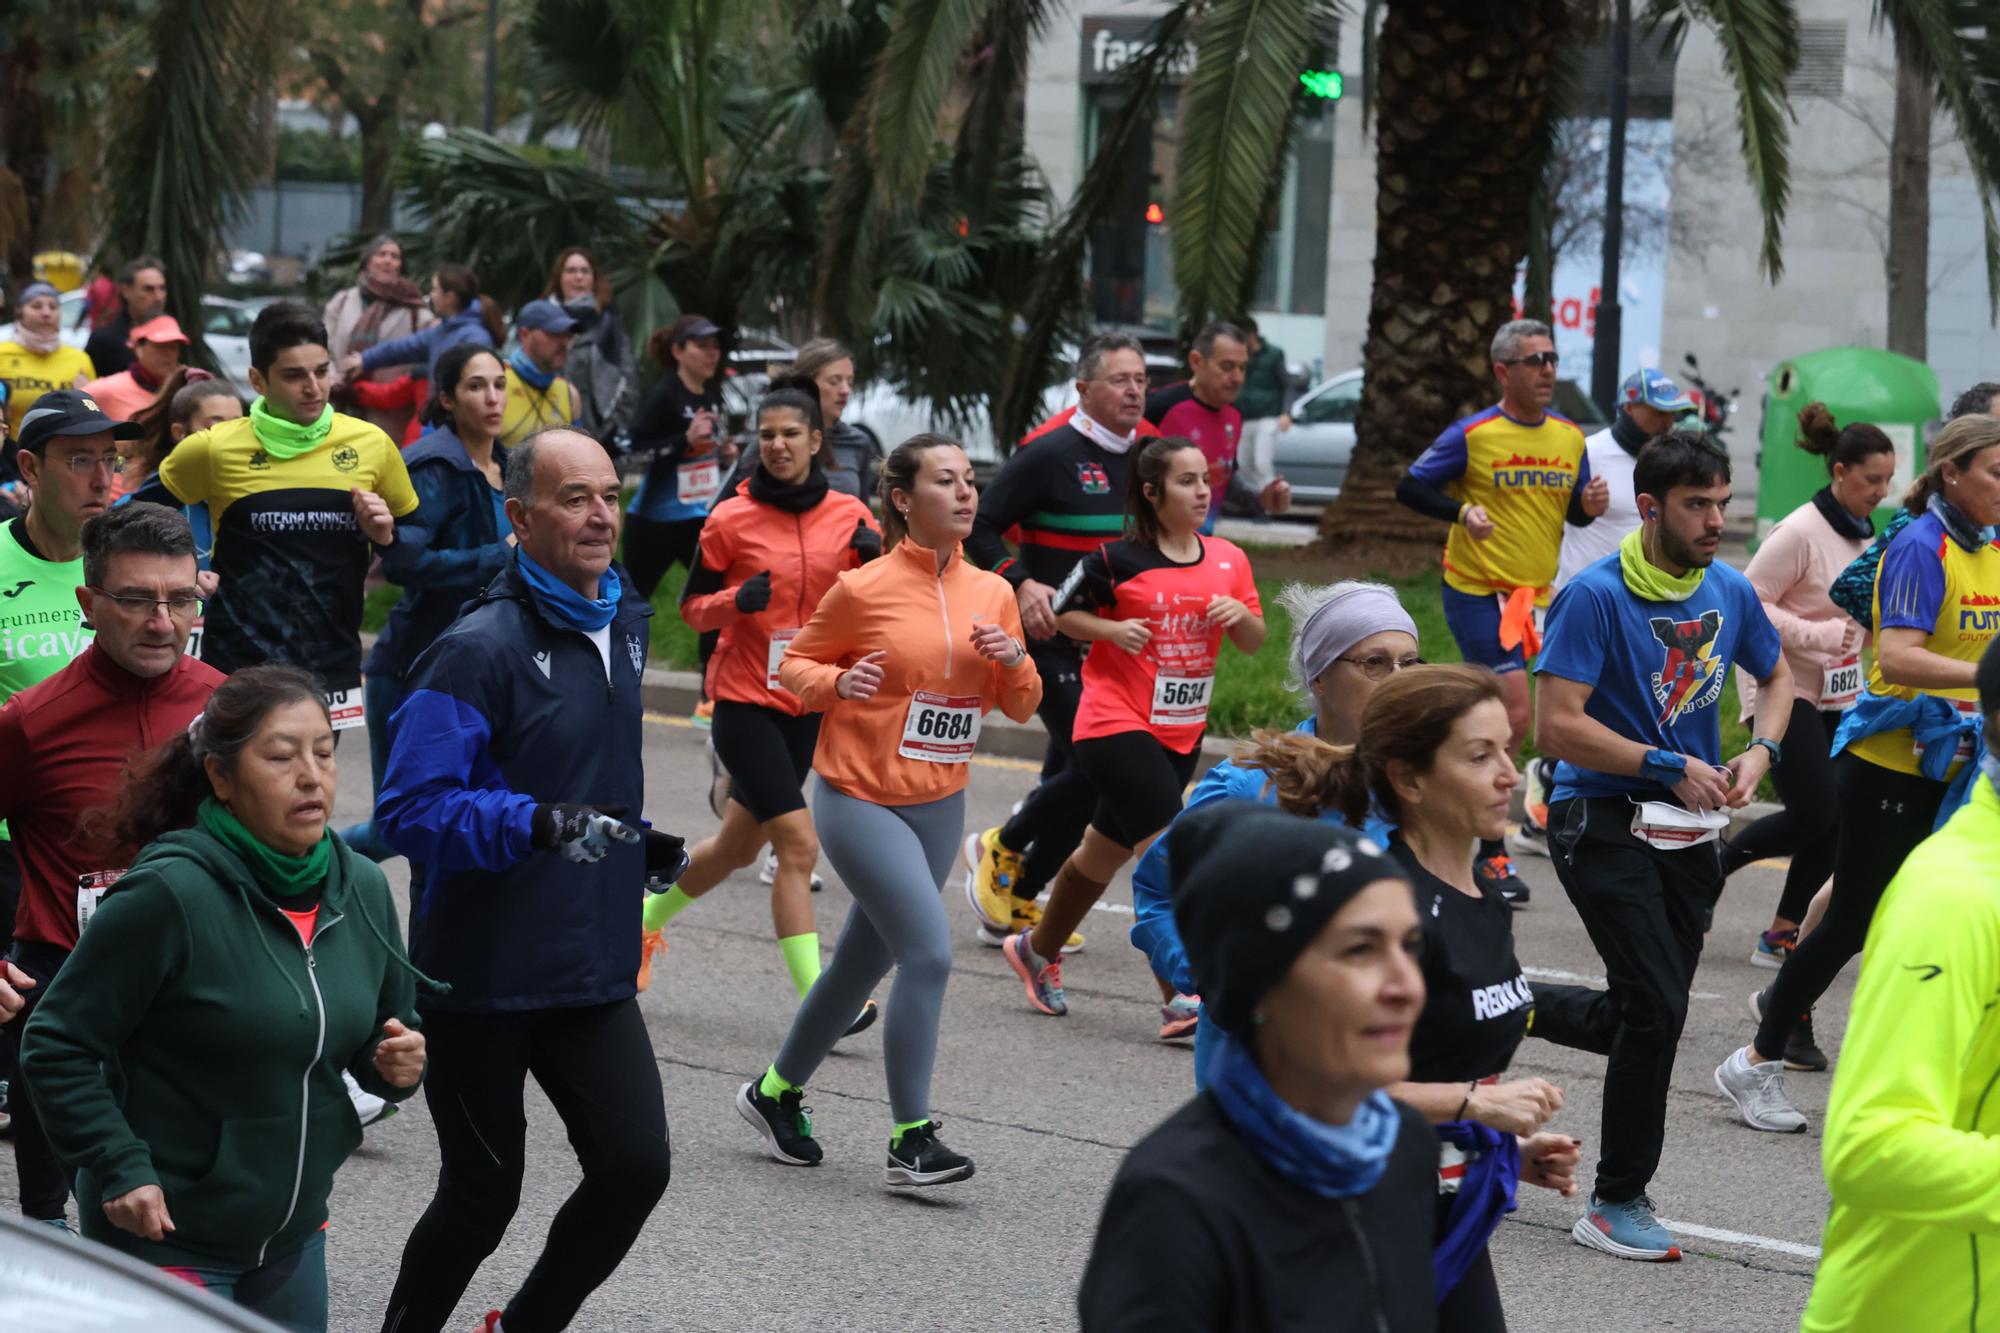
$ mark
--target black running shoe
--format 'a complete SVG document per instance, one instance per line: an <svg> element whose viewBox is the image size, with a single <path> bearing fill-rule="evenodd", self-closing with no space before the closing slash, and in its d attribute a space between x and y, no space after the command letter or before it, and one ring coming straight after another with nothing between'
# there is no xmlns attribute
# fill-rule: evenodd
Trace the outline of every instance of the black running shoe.
<svg viewBox="0 0 2000 1333"><path fill-rule="evenodd" d="M903 1133L900 1144L892 1143L888 1151L885 1178L889 1185L927 1186L953 1182L970 1178L975 1170L973 1161L949 1149L938 1138L939 1122L930 1121L922 1126Z"/></svg>
<svg viewBox="0 0 2000 1333"><path fill-rule="evenodd" d="M1526 905L1530 899L1530 889L1515 871L1511 858L1504 851L1500 854L1475 861L1475 876L1481 886L1494 888L1509 905L1516 908Z"/></svg>
<svg viewBox="0 0 2000 1333"><path fill-rule="evenodd" d="M1812 1016L1809 1010L1793 1027L1788 1035L1783 1054L1784 1065L1787 1069L1812 1072L1824 1072L1829 1066L1829 1059L1817 1045L1813 1029Z"/></svg>
<svg viewBox="0 0 2000 1333"><path fill-rule="evenodd" d="M813 1167L821 1162L824 1153L813 1137L810 1110L802 1105L803 1089L788 1091L773 1099L761 1092L761 1075L744 1083L735 1100L739 1112L763 1137L772 1156L781 1163Z"/></svg>

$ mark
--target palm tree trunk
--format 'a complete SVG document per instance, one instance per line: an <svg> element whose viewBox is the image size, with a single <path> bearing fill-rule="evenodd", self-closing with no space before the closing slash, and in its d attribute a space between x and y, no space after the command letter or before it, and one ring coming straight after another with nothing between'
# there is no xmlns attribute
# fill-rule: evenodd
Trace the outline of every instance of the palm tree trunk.
<svg viewBox="0 0 2000 1333"><path fill-rule="evenodd" d="M1356 446L1342 495L1321 519L1321 548L1392 573L1434 562L1444 529L1397 504L1392 492L1409 463L1453 420L1493 400L1494 386L1486 350L1495 329L1513 315L1512 281L1528 246L1530 206L1547 149L1541 102L1557 46L1570 29L1564 0L1529 0L1513 5L1469 5L1446 0L1394 0L1388 7L1377 45L1377 249Z"/></svg>
<svg viewBox="0 0 2000 1333"><path fill-rule="evenodd" d="M1920 360L1927 358L1927 314L1930 213L1930 139L1934 104L1928 79L1899 49L1898 55L1891 151L1886 279L1888 300L1887 349Z"/></svg>

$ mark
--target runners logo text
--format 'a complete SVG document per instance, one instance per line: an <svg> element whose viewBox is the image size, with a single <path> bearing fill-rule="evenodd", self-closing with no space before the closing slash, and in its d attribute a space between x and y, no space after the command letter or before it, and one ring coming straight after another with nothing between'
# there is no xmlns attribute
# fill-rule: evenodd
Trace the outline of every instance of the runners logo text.
<svg viewBox="0 0 2000 1333"><path fill-rule="evenodd" d="M1661 669L1650 677L1653 695L1662 710L1658 720L1662 727L1688 712L1709 706L1718 699L1726 679L1713 652L1724 618L1719 610L1709 610L1696 621L1675 621L1662 617L1651 618L1649 624L1655 638L1665 651Z"/></svg>
<svg viewBox="0 0 2000 1333"><path fill-rule="evenodd" d="M1495 464L1492 483L1496 489L1569 489L1574 483L1575 464L1560 457L1537 457L1517 453Z"/></svg>
<svg viewBox="0 0 2000 1333"><path fill-rule="evenodd" d="M1968 593L1961 596L1958 626L1962 637L1990 637L1996 630L2000 630L2000 596L1976 593ZM1974 632L1968 635L1966 631Z"/></svg>

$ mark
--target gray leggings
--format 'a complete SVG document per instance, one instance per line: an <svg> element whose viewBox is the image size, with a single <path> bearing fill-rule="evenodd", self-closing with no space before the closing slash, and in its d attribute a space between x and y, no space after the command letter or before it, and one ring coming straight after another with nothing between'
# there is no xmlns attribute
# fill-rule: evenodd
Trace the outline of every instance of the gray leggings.
<svg viewBox="0 0 2000 1333"><path fill-rule="evenodd" d="M943 1000L951 968L951 931L938 889L956 858L963 829L964 793L923 804L887 808L837 792L822 778L815 781L814 822L822 848L854 900L830 962L801 1005L775 1063L779 1075L796 1086L806 1084L892 966L897 972L883 1018L884 1062L893 1117L898 1124L926 1119Z"/></svg>

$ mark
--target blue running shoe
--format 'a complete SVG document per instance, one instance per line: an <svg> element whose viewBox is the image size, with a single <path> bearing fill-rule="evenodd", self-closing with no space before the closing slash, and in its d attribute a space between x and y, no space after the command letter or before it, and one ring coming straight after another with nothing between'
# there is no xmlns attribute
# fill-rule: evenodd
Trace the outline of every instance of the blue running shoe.
<svg viewBox="0 0 2000 1333"><path fill-rule="evenodd" d="M1679 1261L1682 1256L1675 1238L1658 1220L1648 1197L1643 1194L1626 1203L1604 1203L1593 1193L1585 1216L1575 1223L1571 1234L1577 1242L1619 1257L1638 1261L1667 1262Z"/></svg>

